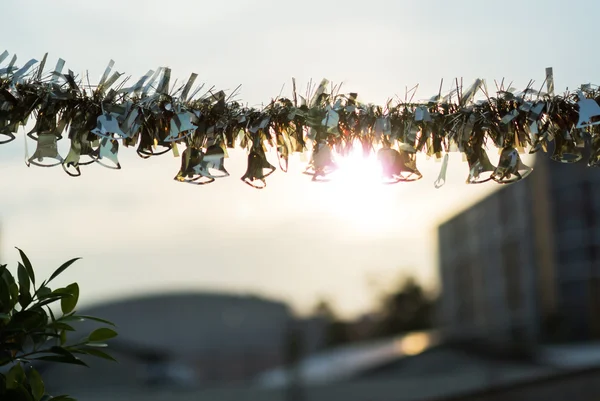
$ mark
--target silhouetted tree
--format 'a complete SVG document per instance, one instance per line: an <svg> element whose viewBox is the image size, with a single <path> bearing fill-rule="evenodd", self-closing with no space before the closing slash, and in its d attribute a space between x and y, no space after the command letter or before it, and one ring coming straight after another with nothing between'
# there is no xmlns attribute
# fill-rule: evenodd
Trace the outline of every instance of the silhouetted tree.
<svg viewBox="0 0 600 401"><path fill-rule="evenodd" d="M428 297L421 285L413 278L409 277L403 282L398 290L393 292L385 297L380 313L381 317L379 328L377 332L379 336L390 336L405 332L424 330L432 328L433 324L434 300Z"/></svg>
<svg viewBox="0 0 600 401"><path fill-rule="evenodd" d="M348 324L340 319L335 312L329 301L323 299L318 302L314 310L314 316L323 319L325 324L325 334L324 347L329 348L345 344L349 342Z"/></svg>

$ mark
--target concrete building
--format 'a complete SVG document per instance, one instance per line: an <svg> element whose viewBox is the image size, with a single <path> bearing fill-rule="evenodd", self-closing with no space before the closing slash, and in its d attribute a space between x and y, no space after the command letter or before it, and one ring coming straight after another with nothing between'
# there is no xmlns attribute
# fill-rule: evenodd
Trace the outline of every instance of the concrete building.
<svg viewBox="0 0 600 401"><path fill-rule="evenodd" d="M475 205L440 225L438 230L439 252L439 264L442 287L439 311L439 323L447 337L456 339L479 338L501 342L583 341L600 338L600 225L600 170L586 167L585 163L563 164L550 160L547 154L537 157L533 173L525 180L504 187Z"/></svg>

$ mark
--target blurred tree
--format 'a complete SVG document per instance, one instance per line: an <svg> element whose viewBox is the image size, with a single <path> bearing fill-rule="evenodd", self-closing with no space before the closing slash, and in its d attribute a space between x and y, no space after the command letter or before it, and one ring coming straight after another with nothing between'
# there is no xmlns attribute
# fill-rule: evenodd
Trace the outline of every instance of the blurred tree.
<svg viewBox="0 0 600 401"><path fill-rule="evenodd" d="M329 301L325 299L321 299L314 308L313 316L319 318L323 319L325 326L325 334L324 347L329 348L345 344L349 342L348 323L345 322L338 317L334 309Z"/></svg>
<svg viewBox="0 0 600 401"><path fill-rule="evenodd" d="M433 319L435 300L428 296L420 284L413 277L409 277L402 281L399 289L390 293L385 295L382 304L379 314L381 318L378 329L376 331L378 337L391 336L404 332L417 331L431 329L433 326Z"/></svg>

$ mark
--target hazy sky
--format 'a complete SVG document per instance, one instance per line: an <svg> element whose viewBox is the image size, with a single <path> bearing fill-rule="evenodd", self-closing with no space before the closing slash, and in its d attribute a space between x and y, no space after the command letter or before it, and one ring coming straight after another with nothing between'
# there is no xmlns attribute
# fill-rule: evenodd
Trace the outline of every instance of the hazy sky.
<svg viewBox="0 0 600 401"><path fill-rule="evenodd" d="M331 297L344 315L356 314L370 307L374 295L367 282L389 283L402 272L413 273L430 285L435 285L436 267L435 224L495 189L496 185L464 186L468 171L459 154L451 157L447 185L437 191L433 186L441 164L421 160L419 166L425 177L417 183L384 187L370 183L345 181L330 185L314 184L300 172L304 162L297 158L290 173L275 172L264 191L255 191L237 179L245 172L245 154L232 151L227 167L233 176L204 188L173 182L181 161L169 155L142 161L131 148L120 150L122 172L91 165L80 178L71 178L60 169L26 168L22 136L16 141L0 147L0 260L13 264L18 256L13 246L23 247L44 276L69 257L83 256L62 282L78 281L82 287L82 302L89 303L151 291L202 289L257 292L292 302L299 310L307 310L321 295ZM596 34L594 24L582 19L600 14L600 3L591 1L507 1L496 3L481 1L308 1L292 3L270 0L203 2L189 0L149 1L2 0L1 47L18 56L18 66L49 51L49 69L60 56L78 74L86 70L96 83L110 59L116 60L116 70L136 77L159 66L172 67L174 76L184 80L194 71L202 82L229 90L242 83L240 98L252 105L268 102L286 84L283 94L289 94L291 76L302 84L325 77L336 83L344 82L344 90L357 92L363 101L381 102L419 83L418 99L436 94L442 77L448 90L455 77L463 77L466 85L477 78L513 80L516 87L523 89L532 78L541 86L546 66L554 67L557 91L588 82L599 83L600 59L590 47Z"/></svg>

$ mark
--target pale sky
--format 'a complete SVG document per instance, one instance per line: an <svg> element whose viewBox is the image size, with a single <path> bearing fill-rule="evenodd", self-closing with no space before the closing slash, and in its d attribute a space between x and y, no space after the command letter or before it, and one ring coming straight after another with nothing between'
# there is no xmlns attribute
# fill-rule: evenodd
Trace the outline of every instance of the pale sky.
<svg viewBox="0 0 600 401"><path fill-rule="evenodd" d="M43 277L71 256L84 257L65 276L63 283L79 281L84 305L149 292L189 289L258 293L291 302L299 311L307 311L321 295L331 298L346 317L368 310L374 299L368 281L391 282L403 272L416 275L429 286L436 286L436 224L498 187L493 183L473 187L464 184L469 169L459 154L451 156L446 186L436 190L433 186L441 164L420 159L422 181L385 187L371 183L314 184L301 172L305 162L296 157L289 173L275 172L264 191L253 190L238 179L246 171L244 151L232 152L226 163L232 177L201 188L172 181L181 161L168 154L144 161L131 148L120 150L121 172L97 166L84 167L82 178L69 177L59 168L25 167L22 135L15 142L0 146L0 261L14 265L18 257L14 245L25 249ZM230 90L242 83L239 99L253 105L269 102L286 84L283 94L289 96L292 76L302 85L325 78L344 85L342 91L358 92L361 101L382 103L394 95L403 96L405 88L420 84L416 99L436 95L442 77L447 91L455 77L463 78L466 86L478 78L487 79L489 87L504 77L522 90L532 78L541 86L546 67L553 66L557 91L589 82L600 83L600 58L593 49L594 25L582 19L600 14L600 2L544 0L491 2L466 0L337 2L310 0L295 4L271 0L203 2L189 0L153 1L2 0L1 49L18 55L18 66L49 51L48 69L61 57L76 74L87 70L93 83L98 80L110 59L116 60L115 70L137 77L162 65L173 69L172 76L184 80L194 71L207 85ZM66 156L68 143L60 144Z"/></svg>

